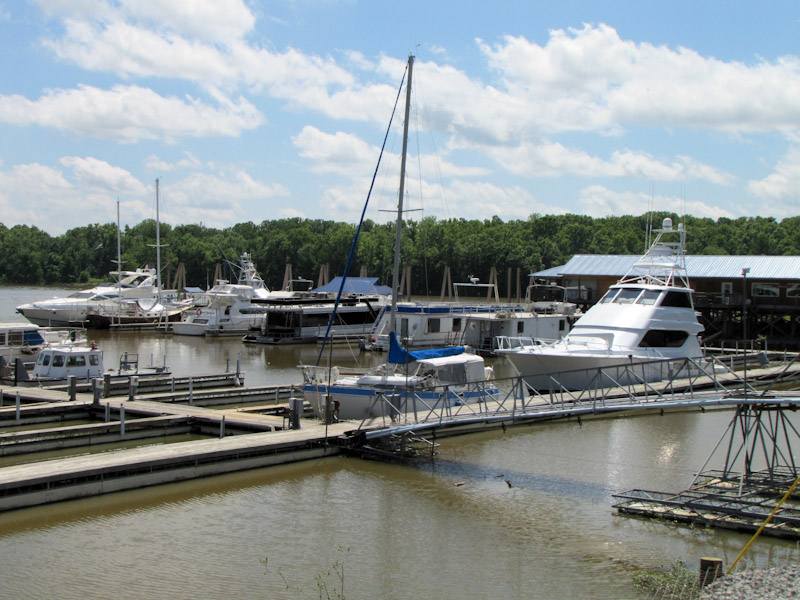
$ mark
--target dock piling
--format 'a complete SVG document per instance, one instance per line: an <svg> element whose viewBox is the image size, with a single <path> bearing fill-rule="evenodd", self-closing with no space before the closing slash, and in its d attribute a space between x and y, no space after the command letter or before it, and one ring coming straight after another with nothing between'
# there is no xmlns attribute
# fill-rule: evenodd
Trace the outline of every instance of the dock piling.
<svg viewBox="0 0 800 600"><path fill-rule="evenodd" d="M120 435L123 436L125 435L125 409L124 405L120 405Z"/></svg>
<svg viewBox="0 0 800 600"><path fill-rule="evenodd" d="M77 388L77 377L73 375L69 375L67 379L68 379L68 387L69 399L74 402L76 398Z"/></svg>
<svg viewBox="0 0 800 600"><path fill-rule="evenodd" d="M220 439L224 438L225 436L225 415L222 415L222 417L220 421L220 430L219 435Z"/></svg>
<svg viewBox="0 0 800 600"><path fill-rule="evenodd" d="M16 422L20 423L20 404L21 400L19 392L16 392L15 401L15 416Z"/></svg>

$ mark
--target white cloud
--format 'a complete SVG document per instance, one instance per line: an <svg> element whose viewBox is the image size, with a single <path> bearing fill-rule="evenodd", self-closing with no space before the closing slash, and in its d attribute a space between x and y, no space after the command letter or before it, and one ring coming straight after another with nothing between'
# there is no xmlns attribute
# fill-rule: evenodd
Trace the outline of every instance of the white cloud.
<svg viewBox="0 0 800 600"><path fill-rule="evenodd" d="M257 128L265 119L254 105L242 98L235 101L217 95L219 106L213 107L193 98L164 98L146 87L116 85L110 91L84 85L74 90L50 90L33 102L19 95L0 96L0 120L15 125L35 125L54 128L68 133L113 140L123 143L133 143L148 139L161 139L169 143L183 137L238 136L242 131Z"/></svg>
<svg viewBox="0 0 800 600"><path fill-rule="evenodd" d="M121 201L121 217L124 223L134 224L155 216L154 206L155 194L153 183L143 184L125 170L93 157L64 157L59 161L65 170L37 164L17 165L6 171L0 170L0 221L8 227L22 223L33 224L53 235L59 235L69 229L92 223L116 222L116 200ZM178 181L161 182L161 222L174 224L203 222L209 226L223 228L241 222L272 219L290 193L284 186L257 181L244 171L232 170L215 174L194 173Z"/></svg>
<svg viewBox="0 0 800 600"><path fill-rule="evenodd" d="M776 165L773 172L761 180L753 180L748 182L748 191L754 195L762 201L761 207L755 213L763 215L771 215L779 218L795 216L800 212L800 173L800 148L794 147L788 150L786 154Z"/></svg>
<svg viewBox="0 0 800 600"><path fill-rule="evenodd" d="M521 37L506 36L501 43L491 46L477 40L490 65L501 75L507 95L521 100L538 114L543 126L552 131L580 130L618 132L628 123L655 127L684 127L739 132L796 130L800 122L800 105L795 101L800 93L800 58L787 56L773 63L761 61L753 65L704 57L686 48L675 49L622 40L614 29L606 25L584 25L582 29L552 30L548 43L542 47Z"/></svg>
<svg viewBox="0 0 800 600"><path fill-rule="evenodd" d="M680 212L697 217L707 217L715 219L722 217L733 217L732 213L718 206L711 206L703 202L667 196L660 196L652 197L642 192L618 192L599 185L592 185L581 190L578 203L582 213L597 218L608 216L633 215L645 214L651 207L656 207L660 210L669 210Z"/></svg>
<svg viewBox="0 0 800 600"><path fill-rule="evenodd" d="M152 155L147 158L145 162L146 168L152 172L159 173L169 172L181 169L196 169L202 166L201 161L191 153L187 151L188 152L184 152L185 158L171 163L160 159L158 156Z"/></svg>
<svg viewBox="0 0 800 600"><path fill-rule="evenodd" d="M75 157L64 157L60 159L62 165L71 169L77 185L101 190L107 193L130 194L142 194L146 192L144 186L126 170L119 167L115 167L104 161L90 157L83 158Z"/></svg>

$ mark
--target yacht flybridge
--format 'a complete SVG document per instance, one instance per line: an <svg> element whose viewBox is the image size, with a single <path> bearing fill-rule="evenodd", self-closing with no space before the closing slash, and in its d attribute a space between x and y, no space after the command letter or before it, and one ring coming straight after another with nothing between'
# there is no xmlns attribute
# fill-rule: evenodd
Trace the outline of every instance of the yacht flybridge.
<svg viewBox="0 0 800 600"><path fill-rule="evenodd" d="M509 338L501 338L498 353L507 357L528 385L535 390L549 390L552 386L578 390L588 388L657 380L665 376L665 363L653 362L662 359L702 358L699 335L704 330L697 318L685 266L685 230L682 223L675 229L670 218L666 218L649 249L615 285L575 323L571 331L561 340L545 343ZM598 376L598 369L607 369L616 365L641 366L618 377Z"/></svg>

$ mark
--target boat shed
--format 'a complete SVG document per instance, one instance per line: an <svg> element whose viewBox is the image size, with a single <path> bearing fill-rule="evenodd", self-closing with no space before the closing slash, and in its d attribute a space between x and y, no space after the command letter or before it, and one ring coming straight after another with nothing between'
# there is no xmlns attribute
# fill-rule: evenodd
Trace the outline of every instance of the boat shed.
<svg viewBox="0 0 800 600"><path fill-rule="evenodd" d="M707 334L727 339L760 337L774 341L785 347L792 342L797 347L800 318L800 256L761 256L686 255L686 268L691 286L695 291L695 306L703 315ZM563 265L530 274L533 279L552 281L567 288L568 299L586 308L593 304L635 264L640 255L593 255L579 254ZM742 313L746 315L747 326L742 327Z"/></svg>

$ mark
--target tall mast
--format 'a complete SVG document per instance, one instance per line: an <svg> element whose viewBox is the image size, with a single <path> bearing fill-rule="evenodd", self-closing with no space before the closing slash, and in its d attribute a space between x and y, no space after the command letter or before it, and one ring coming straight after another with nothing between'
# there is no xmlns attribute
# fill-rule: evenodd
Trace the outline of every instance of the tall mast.
<svg viewBox="0 0 800 600"><path fill-rule="evenodd" d="M120 240L121 236L120 227L120 203L117 199L117 264L118 286L118 299L117 303L118 323L122 322L120 314L121 308L121 302L119 301L122 297L121 290L121 281L122 277L121 272L121 244Z"/></svg>
<svg viewBox="0 0 800 600"><path fill-rule="evenodd" d="M157 177L155 181L156 185L156 239L157 261L157 271L156 276L158 304L161 304L161 272L160 249L161 248L160 241L160 226L159 203L159 180Z"/></svg>
<svg viewBox="0 0 800 600"><path fill-rule="evenodd" d="M393 270L392 300L390 324L390 331L394 332L396 328L396 315L399 287L400 253L403 218L403 206L406 162L411 94L412 75L414 56L409 54L408 65L408 75L406 93L406 100L403 133L400 174L400 179L396 225Z"/></svg>

